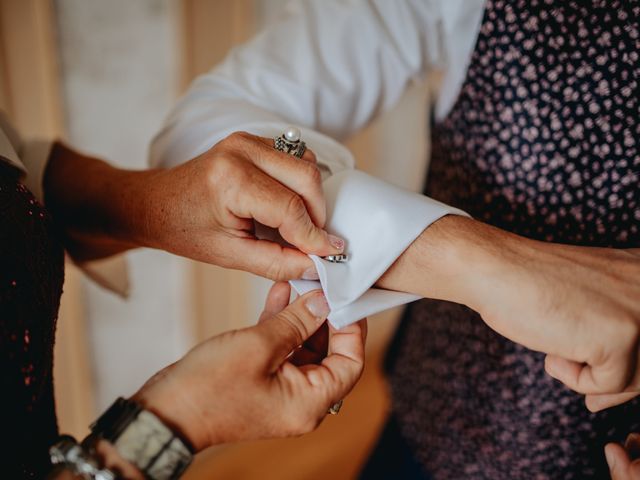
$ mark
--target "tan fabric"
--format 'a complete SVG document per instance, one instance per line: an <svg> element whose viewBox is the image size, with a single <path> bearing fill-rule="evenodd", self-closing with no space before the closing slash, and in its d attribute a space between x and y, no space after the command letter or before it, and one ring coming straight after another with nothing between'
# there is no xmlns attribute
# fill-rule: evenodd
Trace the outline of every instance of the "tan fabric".
<svg viewBox="0 0 640 480"><path fill-rule="evenodd" d="M21 143L20 138L15 130L11 126L4 112L0 111L0 160L4 161L12 165L26 173L26 169L19 158L18 153Z"/></svg>
<svg viewBox="0 0 640 480"><path fill-rule="evenodd" d="M24 175L23 182L31 191L42 204L44 204L43 190L42 188L44 175L53 142L45 139L36 139L24 141L19 134L13 127L5 113L0 111L0 159L14 166L23 172Z"/></svg>
<svg viewBox="0 0 640 480"><path fill-rule="evenodd" d="M84 263L78 265L86 275L99 285L123 298L128 298L130 291L129 273L128 264L125 253L108 258Z"/></svg>
<svg viewBox="0 0 640 480"><path fill-rule="evenodd" d="M45 205L43 189L44 174L46 169L53 144L51 140L42 140L38 139L24 142L20 151L20 157L26 171L26 175L23 182L41 203Z"/></svg>
<svg viewBox="0 0 640 480"><path fill-rule="evenodd" d="M49 140L37 139L24 142L10 123L6 115L0 111L0 160L13 165L24 173L23 182L43 205L44 204L43 187L44 173L47 165L53 142ZM91 262L77 263L80 269L90 278L99 285L124 298L129 296L129 281L128 268L125 255L118 255L110 258Z"/></svg>

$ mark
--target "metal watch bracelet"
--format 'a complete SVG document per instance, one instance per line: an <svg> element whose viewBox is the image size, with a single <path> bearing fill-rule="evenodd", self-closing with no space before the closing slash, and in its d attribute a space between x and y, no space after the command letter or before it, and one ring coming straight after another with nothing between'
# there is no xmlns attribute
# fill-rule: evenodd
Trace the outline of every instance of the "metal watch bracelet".
<svg viewBox="0 0 640 480"><path fill-rule="evenodd" d="M186 441L182 439L168 427L154 414L133 401L119 397L114 403L91 427L92 433L79 446L72 437L62 437L59 442L50 449L51 460L54 465L62 465L86 479L110 480L116 477L110 470L99 468L96 458L94 446L99 440L105 440L112 444L121 457L134 465L150 480L171 480L178 479L190 464L193 457L193 450Z"/></svg>

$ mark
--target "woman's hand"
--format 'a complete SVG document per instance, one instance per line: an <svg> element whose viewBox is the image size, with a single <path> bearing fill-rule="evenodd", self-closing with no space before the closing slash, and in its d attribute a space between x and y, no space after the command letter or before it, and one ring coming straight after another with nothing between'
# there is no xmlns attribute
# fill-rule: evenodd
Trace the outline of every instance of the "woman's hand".
<svg viewBox="0 0 640 480"><path fill-rule="evenodd" d="M273 149L273 140L239 132L231 135L198 157L175 168L135 171L117 169L99 160L81 155L59 144L54 147L44 181L46 202L66 236L66 246L79 261L101 257L139 246L157 248L197 260L225 267L244 270L276 280L318 277L307 252L323 256L343 252L345 241L326 233L322 228L327 220L320 173L310 150L300 159ZM273 241L256 239L255 222L276 230L292 247L283 246Z"/></svg>
<svg viewBox="0 0 640 480"><path fill-rule="evenodd" d="M313 153L307 149L302 160L273 149L273 140L239 132L231 135L197 158L172 169L158 172L156 180L151 184L148 197L148 224L143 236L143 243L187 257L225 267L244 270L275 280L285 280L297 278L318 278L307 252L323 256L343 252L344 242L322 230L326 219L325 203L320 174ZM272 241L255 239L254 221L277 230L285 241L297 248L283 247Z"/></svg>
<svg viewBox="0 0 640 480"><path fill-rule="evenodd" d="M548 373L578 392L588 394L587 405L593 411L628 400L640 392L640 249L623 250L570 246L529 240L467 218L447 216L428 228L381 280L381 286L465 304L478 311L489 326L506 337L531 349L547 353L546 368ZM596 394L617 394L600 398Z"/></svg>
<svg viewBox="0 0 640 480"><path fill-rule="evenodd" d="M625 443L624 448L620 445L614 443L608 444L605 448L605 454L610 471L612 480L640 480L640 434L634 433L629 435Z"/></svg>
<svg viewBox="0 0 640 480"><path fill-rule="evenodd" d="M158 373L133 397L184 435L198 451L215 444L243 440L299 435L315 429L325 417L330 406L347 395L361 375L364 363L365 320L336 332L331 327L313 336L324 323L330 310L321 291L309 292L287 307L290 291L288 284L276 283L270 292L260 322L256 326L219 335L197 346L182 359Z"/></svg>

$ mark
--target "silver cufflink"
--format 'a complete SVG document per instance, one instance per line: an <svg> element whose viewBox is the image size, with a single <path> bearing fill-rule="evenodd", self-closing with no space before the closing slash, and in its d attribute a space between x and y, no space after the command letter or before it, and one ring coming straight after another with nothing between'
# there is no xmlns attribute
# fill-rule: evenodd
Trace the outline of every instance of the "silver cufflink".
<svg viewBox="0 0 640 480"><path fill-rule="evenodd" d="M338 254L336 255L330 255L323 257L323 259L333 263L342 263L347 262L348 258L346 254Z"/></svg>

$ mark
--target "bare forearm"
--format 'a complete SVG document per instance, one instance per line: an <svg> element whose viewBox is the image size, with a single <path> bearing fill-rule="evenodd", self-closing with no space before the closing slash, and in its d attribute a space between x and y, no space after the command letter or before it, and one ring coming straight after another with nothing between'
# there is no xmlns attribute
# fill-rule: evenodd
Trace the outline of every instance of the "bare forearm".
<svg viewBox="0 0 640 480"><path fill-rule="evenodd" d="M413 293L424 297L452 301L476 308L482 292L481 284L490 282L500 268L498 258L517 257L517 250L526 248L529 240L466 217L449 215L439 220L426 229L398 259L379 281L378 286L388 289Z"/></svg>
<svg viewBox="0 0 640 480"><path fill-rule="evenodd" d="M588 408L597 410L626 401L640 392L640 372L637 366L638 340L640 336L640 310L637 300L640 296L640 249L623 249L584 247L531 240L464 217L448 216L433 224L421 234L379 281L380 287L414 293L426 297L452 301L466 305L478 312L489 327L508 338L531 349L549 354L546 365L547 371L575 391L591 394L612 393L607 399L599 402L594 394L587 397Z"/></svg>
<svg viewBox="0 0 640 480"><path fill-rule="evenodd" d="M156 175L156 171L131 171L116 168L98 159L80 154L57 142L52 150L44 181L45 201L62 233L67 250L77 259L82 261L105 257L141 245L145 219L144 211L147 200L143 186L150 176Z"/></svg>

